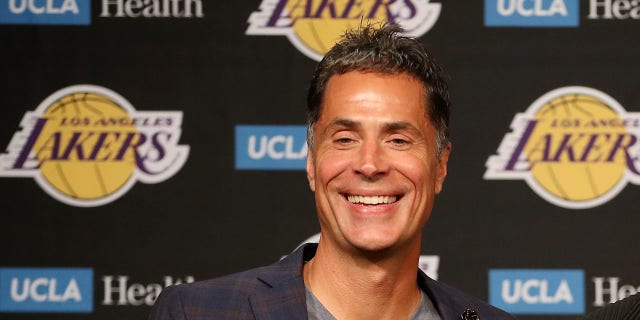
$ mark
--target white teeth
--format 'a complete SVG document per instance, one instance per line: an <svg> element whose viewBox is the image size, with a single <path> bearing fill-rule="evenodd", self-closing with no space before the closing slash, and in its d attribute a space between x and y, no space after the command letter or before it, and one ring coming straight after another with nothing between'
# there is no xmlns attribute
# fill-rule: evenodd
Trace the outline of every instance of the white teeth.
<svg viewBox="0 0 640 320"><path fill-rule="evenodd" d="M356 204L360 203L363 204L371 205L382 204L389 204L397 201L397 196L362 196L351 195L347 196L349 202Z"/></svg>

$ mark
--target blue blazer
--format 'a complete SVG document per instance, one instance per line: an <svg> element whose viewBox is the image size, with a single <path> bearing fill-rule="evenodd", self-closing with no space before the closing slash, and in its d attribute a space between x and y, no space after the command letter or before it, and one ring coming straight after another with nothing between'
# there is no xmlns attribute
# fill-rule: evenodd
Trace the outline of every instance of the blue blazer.
<svg viewBox="0 0 640 320"><path fill-rule="evenodd" d="M149 320L170 320L239 319L275 320L292 319L307 319L304 281L302 275L303 263L314 257L317 244L306 244L285 258L269 266L254 269L210 280L167 287L161 293L151 311ZM421 289L427 293L443 320L475 319L473 317L461 318L461 314L469 310L477 315L480 320L515 319L505 312L453 288L429 278L420 269L417 274L417 280Z"/></svg>

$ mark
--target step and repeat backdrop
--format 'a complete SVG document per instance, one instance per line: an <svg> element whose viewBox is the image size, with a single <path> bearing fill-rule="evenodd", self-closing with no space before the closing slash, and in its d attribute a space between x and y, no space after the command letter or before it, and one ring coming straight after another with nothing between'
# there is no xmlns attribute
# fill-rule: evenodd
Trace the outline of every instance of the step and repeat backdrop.
<svg viewBox="0 0 640 320"><path fill-rule="evenodd" d="M245 1L155 0L0 0L0 199L0 319L145 319L160 290L169 285L202 280L274 262L305 241L316 239L319 231L312 194L305 179L305 91L315 65L343 29L358 25L362 19L398 23L430 48L449 76L454 104L452 116L453 147L448 178L424 232L420 267L433 277L457 287L525 319L573 319L640 291L640 256L638 248L640 177L640 2L633 0L496 0L470 1L424 0L262 0Z"/></svg>

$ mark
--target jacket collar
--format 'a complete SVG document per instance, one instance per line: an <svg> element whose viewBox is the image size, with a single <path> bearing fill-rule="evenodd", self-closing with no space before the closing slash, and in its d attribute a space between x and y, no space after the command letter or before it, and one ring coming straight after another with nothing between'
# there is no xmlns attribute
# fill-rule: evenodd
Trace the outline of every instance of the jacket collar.
<svg viewBox="0 0 640 320"><path fill-rule="evenodd" d="M451 299L447 293L443 291L438 282L437 282L426 275L420 268L418 271L418 283L421 289L426 293L437 310L442 319L459 319L459 314L465 310L455 310L459 308L456 303Z"/></svg>

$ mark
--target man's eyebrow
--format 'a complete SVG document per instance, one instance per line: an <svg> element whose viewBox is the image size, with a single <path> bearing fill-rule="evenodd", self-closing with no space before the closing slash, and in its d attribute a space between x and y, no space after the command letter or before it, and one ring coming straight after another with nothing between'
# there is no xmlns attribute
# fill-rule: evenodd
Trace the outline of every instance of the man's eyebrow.
<svg viewBox="0 0 640 320"><path fill-rule="evenodd" d="M400 121L396 122L394 122L384 123L382 127L384 131L389 132L394 131L405 130L409 131L414 134L418 135L422 135L421 134L420 130L410 123L406 121Z"/></svg>
<svg viewBox="0 0 640 320"><path fill-rule="evenodd" d="M416 135L421 135L421 131L409 122L405 121L395 121L393 122L389 122L382 124L381 129L386 132L390 132L394 131L405 130L410 132ZM346 129L359 129L363 126L359 122L348 119L342 118L337 118L330 122L325 128L324 133L326 133L332 130L336 130L337 128Z"/></svg>
<svg viewBox="0 0 640 320"><path fill-rule="evenodd" d="M355 121L343 118L336 118L328 124L325 128L324 133L325 133L331 130L335 130L337 128L353 129L357 129L361 127L361 124Z"/></svg>

